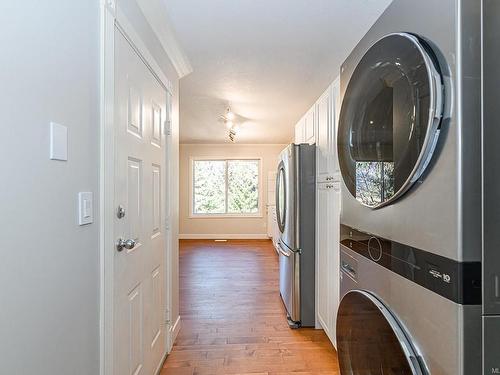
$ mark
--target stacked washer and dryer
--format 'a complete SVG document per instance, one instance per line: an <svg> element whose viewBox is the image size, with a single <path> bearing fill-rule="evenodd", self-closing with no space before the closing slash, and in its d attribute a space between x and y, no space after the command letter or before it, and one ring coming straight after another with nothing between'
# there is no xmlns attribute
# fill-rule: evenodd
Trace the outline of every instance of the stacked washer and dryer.
<svg viewBox="0 0 500 375"><path fill-rule="evenodd" d="M338 143L339 161L343 178L341 225L341 300L337 320L337 344L342 375L392 374L481 375L481 246L481 0L394 0L345 61L341 69L341 93L343 98L339 124Z"/></svg>

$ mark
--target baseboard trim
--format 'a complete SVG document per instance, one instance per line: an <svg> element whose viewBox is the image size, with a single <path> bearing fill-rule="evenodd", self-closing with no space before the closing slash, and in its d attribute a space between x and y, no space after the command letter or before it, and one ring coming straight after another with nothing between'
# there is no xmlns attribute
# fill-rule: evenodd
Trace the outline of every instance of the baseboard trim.
<svg viewBox="0 0 500 375"><path fill-rule="evenodd" d="M179 239L270 239L266 232L261 234L179 234Z"/></svg>
<svg viewBox="0 0 500 375"><path fill-rule="evenodd" d="M162 359L159 364L154 374L157 375L159 375L160 374L163 367L163 366L168 354L168 352L166 351L163 356Z"/></svg>
<svg viewBox="0 0 500 375"><path fill-rule="evenodd" d="M171 332L171 339L172 347L179 333L181 326L181 320L180 316L178 316L174 325L170 328Z"/></svg>

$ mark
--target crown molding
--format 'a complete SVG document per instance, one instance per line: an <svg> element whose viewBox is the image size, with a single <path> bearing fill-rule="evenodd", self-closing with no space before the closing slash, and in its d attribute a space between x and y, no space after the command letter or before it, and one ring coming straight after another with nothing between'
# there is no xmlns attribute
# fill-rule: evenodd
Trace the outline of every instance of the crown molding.
<svg viewBox="0 0 500 375"><path fill-rule="evenodd" d="M168 56L180 79L194 71L187 56L184 52L176 38L174 30L170 24L168 15L164 4L162 0L136 0L137 3Z"/></svg>

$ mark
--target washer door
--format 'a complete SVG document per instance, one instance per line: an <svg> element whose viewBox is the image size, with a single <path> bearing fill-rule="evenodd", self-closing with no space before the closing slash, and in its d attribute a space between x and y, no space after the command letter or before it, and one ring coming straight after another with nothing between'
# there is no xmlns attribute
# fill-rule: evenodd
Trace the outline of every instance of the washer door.
<svg viewBox="0 0 500 375"><path fill-rule="evenodd" d="M339 307L336 330L337 334L337 345L341 375L423 375L428 373L416 354L414 349L400 325L384 304L371 294L360 290L353 290L344 296Z"/></svg>
<svg viewBox="0 0 500 375"><path fill-rule="evenodd" d="M416 36L405 33L389 34L374 44L363 57L355 69L349 82L343 99L339 122L338 149L340 167L345 184L352 195L362 204L374 208L386 205L398 198L420 177L430 160L438 138L443 109L444 88L436 58L427 43Z"/></svg>

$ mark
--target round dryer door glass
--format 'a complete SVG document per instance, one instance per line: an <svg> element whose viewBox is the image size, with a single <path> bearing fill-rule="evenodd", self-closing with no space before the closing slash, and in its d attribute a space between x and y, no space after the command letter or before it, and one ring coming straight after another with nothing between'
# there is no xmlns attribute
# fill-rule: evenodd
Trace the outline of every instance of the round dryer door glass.
<svg viewBox="0 0 500 375"><path fill-rule="evenodd" d="M443 86L438 64L433 53L426 42L413 35L404 33L399 33L386 36L373 45L365 54L353 72L344 95L339 122L338 149L340 167L345 184L352 195L362 204L374 208L383 206L398 198L421 176L429 161L437 141L443 106Z"/></svg>
<svg viewBox="0 0 500 375"><path fill-rule="evenodd" d="M358 375L421 375L426 374L425 367L421 363L406 335L394 317L380 301L371 294L363 291L354 290L346 294L342 300L339 309L337 319L337 345L341 374Z"/></svg>

